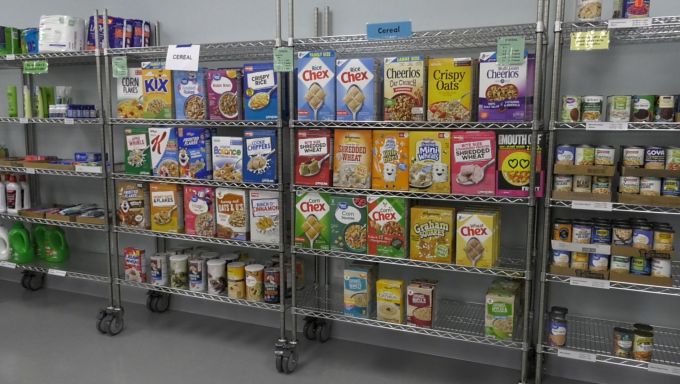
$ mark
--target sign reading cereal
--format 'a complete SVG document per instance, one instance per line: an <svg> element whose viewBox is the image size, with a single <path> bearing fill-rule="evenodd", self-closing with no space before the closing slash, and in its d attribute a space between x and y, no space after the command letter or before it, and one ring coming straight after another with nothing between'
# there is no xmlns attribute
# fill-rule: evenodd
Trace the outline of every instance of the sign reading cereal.
<svg viewBox="0 0 680 384"><path fill-rule="evenodd" d="M367 200L369 205L368 208L368 253L372 255L402 258L406 258L407 242L407 199L377 196L369 196Z"/></svg>
<svg viewBox="0 0 680 384"><path fill-rule="evenodd" d="M453 241L455 214L454 208L447 208L427 207L423 206L421 207L411 207L411 214L410 249L410 258L414 260L442 263L451 263L453 251Z"/></svg>
<svg viewBox="0 0 680 384"><path fill-rule="evenodd" d="M391 131L375 130L373 133L373 158L372 181L372 188L378 190L408 190L409 166L409 131Z"/></svg>
<svg viewBox="0 0 680 384"><path fill-rule="evenodd" d="M450 132L422 131L411 131L409 139L410 153L409 185L411 191L423 192L446 193L450 193L450 144Z"/></svg>
<svg viewBox="0 0 680 384"><path fill-rule="evenodd" d="M392 57L384 59L384 120L401 121L421 121L425 120L424 111L425 85L426 81L425 64L425 58L422 56L411 56L409 57Z"/></svg>
<svg viewBox="0 0 680 384"><path fill-rule="evenodd" d="M365 130L361 131L343 130L336 130L334 144L333 185L337 187L357 188L368 189L371 187L371 155L372 135L371 131Z"/></svg>

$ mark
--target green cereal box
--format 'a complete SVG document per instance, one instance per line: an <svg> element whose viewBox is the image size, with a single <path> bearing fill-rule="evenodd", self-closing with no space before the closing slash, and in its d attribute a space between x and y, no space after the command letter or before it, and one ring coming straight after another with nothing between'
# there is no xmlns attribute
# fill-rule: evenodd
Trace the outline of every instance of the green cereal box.
<svg viewBox="0 0 680 384"><path fill-rule="evenodd" d="M366 254L367 250L367 201L365 197L358 196L356 197L349 196L331 195L331 237L332 241L330 247L333 250L356 253Z"/></svg>
<svg viewBox="0 0 680 384"><path fill-rule="evenodd" d="M148 133L148 129L143 127L133 127L124 129L125 141L125 173L127 174L152 175L150 146Z"/></svg>
<svg viewBox="0 0 680 384"><path fill-rule="evenodd" d="M329 250L330 245L331 230L330 232L331 220L330 194L326 193L306 192L297 191L296 196L295 233L295 246L304 248Z"/></svg>

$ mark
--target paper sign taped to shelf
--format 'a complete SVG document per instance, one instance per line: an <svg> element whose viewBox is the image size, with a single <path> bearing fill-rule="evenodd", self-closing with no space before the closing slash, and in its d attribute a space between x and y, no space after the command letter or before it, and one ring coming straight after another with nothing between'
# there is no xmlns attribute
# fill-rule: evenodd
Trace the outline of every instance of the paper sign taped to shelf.
<svg viewBox="0 0 680 384"><path fill-rule="evenodd" d="M574 200L576 201L572 201L571 209L582 210L610 211L610 213L613 209L613 202L607 202L585 201L578 201Z"/></svg>
<svg viewBox="0 0 680 384"><path fill-rule="evenodd" d="M648 363L648 370L649 372L660 373L664 374L680 376L680 367L661 364L655 363Z"/></svg>
<svg viewBox="0 0 680 384"><path fill-rule="evenodd" d="M628 130L628 122L587 122L586 125L586 130L605 131L623 131Z"/></svg>
<svg viewBox="0 0 680 384"><path fill-rule="evenodd" d="M610 289L610 280L596 279L576 277L570 277L570 285L575 286L595 288L602 289Z"/></svg>
<svg viewBox="0 0 680 384"><path fill-rule="evenodd" d="M27 167L26 169L25 167L25 173L28 174L34 174L36 173L36 169L34 168Z"/></svg>
<svg viewBox="0 0 680 384"><path fill-rule="evenodd" d="M189 45L169 45L167 51L165 65L166 70L197 71L198 70L200 51L200 45L187 44Z"/></svg>
<svg viewBox="0 0 680 384"><path fill-rule="evenodd" d="M112 70L114 78L123 78L128 76L127 56L112 56Z"/></svg>
<svg viewBox="0 0 680 384"><path fill-rule="evenodd" d="M412 33L412 23L409 21L401 21L399 22L375 23L370 23L366 24L367 36L367 40L401 39L411 38Z"/></svg>
<svg viewBox="0 0 680 384"><path fill-rule="evenodd" d="M585 253L592 253L603 254L607 255L611 254L611 246L608 244L583 244L567 242L556 240L551 240L551 245L553 250L557 250L574 252Z"/></svg>
<svg viewBox="0 0 680 384"><path fill-rule="evenodd" d="M579 360L592 362L596 362L596 355L592 353L584 352L561 348L558 348L558 353L556 354L560 357Z"/></svg>
<svg viewBox="0 0 680 384"><path fill-rule="evenodd" d="M610 34L608 30L590 30L592 31L575 32L571 33L570 50L575 51L606 50L609 49L610 38Z"/></svg>
<svg viewBox="0 0 680 384"><path fill-rule="evenodd" d="M5 59L8 60L14 60L16 59L16 55L14 54L7 54L6 56L5 54Z"/></svg>
<svg viewBox="0 0 680 384"><path fill-rule="evenodd" d="M16 268L16 264L12 262L6 261L0 261L0 267L12 269L14 269Z"/></svg>
<svg viewBox="0 0 680 384"><path fill-rule="evenodd" d="M633 18L631 19L610 19L608 22L608 28L611 29L629 28L648 27L652 25L652 18Z"/></svg>
<svg viewBox="0 0 680 384"><path fill-rule="evenodd" d="M48 275L50 275L62 277L66 277L67 273L66 271L55 269L48 269Z"/></svg>
<svg viewBox="0 0 680 384"><path fill-rule="evenodd" d="M496 56L498 65L521 65L524 63L525 43L524 37L518 36L506 36L504 37L500 37L497 42L497 52Z"/></svg>
<svg viewBox="0 0 680 384"><path fill-rule="evenodd" d="M35 60L31 61L27 61L23 62L23 74L44 74L48 73L48 69L49 65L46 60Z"/></svg>
<svg viewBox="0 0 680 384"><path fill-rule="evenodd" d="M75 167L75 171L77 172L90 173L96 173L101 174L102 170L101 166L97 166L83 165L76 164Z"/></svg>
<svg viewBox="0 0 680 384"><path fill-rule="evenodd" d="M292 72L294 67L294 53L292 47L279 47L273 49L273 55L274 71L279 72Z"/></svg>
<svg viewBox="0 0 680 384"><path fill-rule="evenodd" d="M22 124L28 124L28 118L22 117L24 118L19 118L19 123Z"/></svg>
<svg viewBox="0 0 680 384"><path fill-rule="evenodd" d="M74 118L64 118L64 124L67 125L74 125L75 121Z"/></svg>

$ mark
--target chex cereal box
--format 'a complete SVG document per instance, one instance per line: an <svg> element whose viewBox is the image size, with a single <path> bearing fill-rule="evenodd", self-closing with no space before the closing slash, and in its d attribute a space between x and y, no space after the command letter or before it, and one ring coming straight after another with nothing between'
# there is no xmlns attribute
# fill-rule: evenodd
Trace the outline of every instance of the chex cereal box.
<svg viewBox="0 0 680 384"><path fill-rule="evenodd" d="M367 201L365 197L361 196L350 196L332 195L330 204L332 216L331 227L331 250L366 254L367 250Z"/></svg>
<svg viewBox="0 0 680 384"><path fill-rule="evenodd" d="M336 116L336 110L335 97L336 93L335 70L335 51L321 51L311 52L303 51L297 53L297 119L309 121L312 120L335 120Z"/></svg>
<svg viewBox="0 0 680 384"><path fill-rule="evenodd" d="M330 249L331 240L330 235L331 219L330 194L326 193L306 192L296 191L295 235L294 238L295 246L304 248L317 249Z"/></svg>
<svg viewBox="0 0 680 384"><path fill-rule="evenodd" d="M389 57L384 59L384 81L383 85L384 89L384 102L383 106L384 112L384 120L389 121L421 121L425 120L425 116L424 112L427 76L424 56L409 56L407 57Z"/></svg>
<svg viewBox="0 0 680 384"><path fill-rule="evenodd" d="M143 101L143 95L142 68L128 68L128 74L127 76L116 79L117 95L116 117L121 118L139 119L143 117L144 108Z"/></svg>
<svg viewBox="0 0 680 384"><path fill-rule="evenodd" d="M244 114L246 120L278 120L278 83L277 74L274 72L273 63L256 63L254 64L247 64L243 66L244 82L243 86L244 100Z"/></svg>
<svg viewBox="0 0 680 384"><path fill-rule="evenodd" d="M124 129L125 139L125 173L129 174L152 175L150 144L147 128L139 127L132 127Z"/></svg>
<svg viewBox="0 0 680 384"><path fill-rule="evenodd" d="M235 69L220 69L208 70L206 74L206 86L208 101L208 115L210 120L240 120L242 115L241 86L241 80L242 72L240 68Z"/></svg>
<svg viewBox="0 0 680 384"><path fill-rule="evenodd" d="M213 180L215 180L239 183L243 181L243 139L240 137L218 136L212 136L212 143Z"/></svg>
<svg viewBox="0 0 680 384"><path fill-rule="evenodd" d="M212 178L211 134L210 130L206 128L177 128L179 146L178 159L180 171L180 177L190 179L208 179Z"/></svg>
<svg viewBox="0 0 680 384"><path fill-rule="evenodd" d="M347 130L339 129L335 131L334 143L333 180L333 186L338 187L369 189L371 184L372 148L372 132L368 130Z"/></svg>
<svg viewBox="0 0 680 384"><path fill-rule="evenodd" d="M215 192L216 228L217 237L228 239L241 240L247 240L248 224L248 191L242 189L220 188L216 188Z"/></svg>
<svg viewBox="0 0 680 384"><path fill-rule="evenodd" d="M533 117L533 92L535 61L535 56L525 54L525 61L519 65L498 65L495 52L484 52L480 55L479 74L479 121L530 121Z"/></svg>
<svg viewBox="0 0 680 384"><path fill-rule="evenodd" d="M207 69L200 67L198 71L173 71L173 75L175 106L175 114L177 119L184 119L203 120L207 119L207 101L205 83L205 76Z"/></svg>
<svg viewBox="0 0 680 384"><path fill-rule="evenodd" d="M372 183L373 190L408 190L409 186L409 131L402 131L373 130Z"/></svg>
<svg viewBox="0 0 680 384"><path fill-rule="evenodd" d="M428 87L427 100L428 104L427 115L427 120L437 122L466 122L472 120L472 103L474 96L473 91L474 63L471 58L433 58L428 60Z"/></svg>
<svg viewBox="0 0 680 384"><path fill-rule="evenodd" d="M151 161L154 176L175 177L179 177L178 146L177 129L173 127L152 127L148 130L151 147Z"/></svg>
<svg viewBox="0 0 680 384"><path fill-rule="evenodd" d="M525 197L529 196L529 186L531 175L530 167L531 153L531 141L532 135L529 133L510 134L498 133L498 163L496 195L502 196ZM542 144L543 135L539 133L538 137L537 152L534 176L536 196L541 198L543 195L544 179L542 165Z"/></svg>
<svg viewBox="0 0 680 384"><path fill-rule="evenodd" d="M368 196L368 254L373 255L402 258L406 257L408 246L407 242L408 236L407 218L408 214L407 200L402 198L377 196Z"/></svg>
<svg viewBox="0 0 680 384"><path fill-rule="evenodd" d="M172 71L163 69L156 69L154 64L148 64L147 67L142 66L143 98L143 117L150 119L172 119L174 114L173 101L173 92Z"/></svg>
<svg viewBox="0 0 680 384"><path fill-rule="evenodd" d="M367 121L374 121L379 120L380 113L380 66L377 60L370 58L358 58L356 59L338 59L336 62L336 120Z"/></svg>
<svg viewBox="0 0 680 384"><path fill-rule="evenodd" d="M244 156L243 181L247 183L274 183L278 182L277 175L277 154L275 153L277 149L277 138L275 130L260 130L245 130L243 142L244 148L243 154Z"/></svg>
<svg viewBox="0 0 680 384"><path fill-rule="evenodd" d="M495 266L499 254L500 244L500 211L484 210L465 210L457 213L456 222L457 227L456 242L456 264L463 266L467 266L483 268L490 268Z"/></svg>
<svg viewBox="0 0 680 384"><path fill-rule="evenodd" d="M442 263L451 263L452 261L455 227L455 208L418 206L411 208L410 239L410 258L414 260Z"/></svg>
<svg viewBox="0 0 680 384"><path fill-rule="evenodd" d="M295 176L295 184L299 185L330 186L330 173L332 160L332 148L331 131L327 129L306 129L296 131Z"/></svg>
<svg viewBox="0 0 680 384"><path fill-rule="evenodd" d="M494 131L454 131L452 135L452 192L457 194L476 195L495 195L496 146L496 137Z"/></svg>
<svg viewBox="0 0 680 384"><path fill-rule="evenodd" d="M440 131L411 131L409 134L410 159L409 170L409 190L419 192L449 193L451 188L450 177L450 163L451 159L450 150L451 141L450 136L450 132Z"/></svg>
<svg viewBox="0 0 680 384"><path fill-rule="evenodd" d="M279 242L280 238L279 216L280 214L280 201L278 192L274 191L249 190L249 208L250 238L251 242L275 244Z"/></svg>

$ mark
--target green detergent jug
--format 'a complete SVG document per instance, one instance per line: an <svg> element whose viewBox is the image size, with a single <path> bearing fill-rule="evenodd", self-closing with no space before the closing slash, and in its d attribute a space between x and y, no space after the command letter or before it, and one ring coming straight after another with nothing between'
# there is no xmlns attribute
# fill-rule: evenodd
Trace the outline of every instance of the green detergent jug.
<svg viewBox="0 0 680 384"><path fill-rule="evenodd" d="M46 261L52 263L64 263L69 257L69 250L63 229L59 227L48 227L45 232L44 245L44 253Z"/></svg>
<svg viewBox="0 0 680 384"><path fill-rule="evenodd" d="M48 226L41 224L34 224L32 230L35 252L37 258L41 259L45 258L44 250L45 236Z"/></svg>
<svg viewBox="0 0 680 384"><path fill-rule="evenodd" d="M22 263L28 263L34 261L35 255L33 245L31 242L28 230L22 224L17 222L13 226L9 232L9 243L13 262L21 264Z"/></svg>

